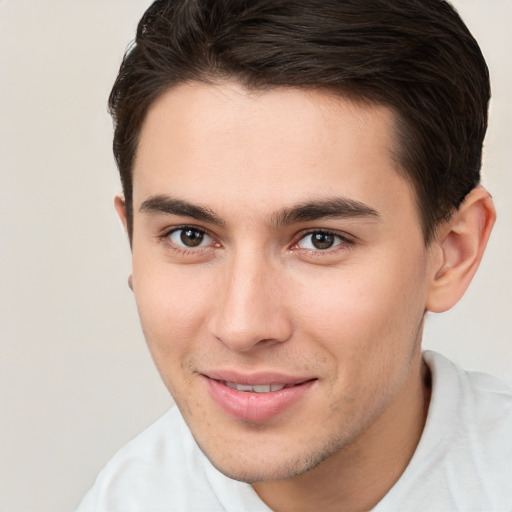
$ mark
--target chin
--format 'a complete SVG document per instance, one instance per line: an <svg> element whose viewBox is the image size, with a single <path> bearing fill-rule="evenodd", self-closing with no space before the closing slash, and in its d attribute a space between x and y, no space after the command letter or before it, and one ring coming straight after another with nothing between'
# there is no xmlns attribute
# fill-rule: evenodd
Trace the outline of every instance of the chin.
<svg viewBox="0 0 512 512"><path fill-rule="evenodd" d="M315 468L341 448L339 443L333 443L323 449L310 452L300 452L291 456L277 453L270 454L254 453L250 450L243 452L233 450L218 457L199 446L201 450L216 469L231 479L251 484L256 483L291 479L299 476Z"/></svg>

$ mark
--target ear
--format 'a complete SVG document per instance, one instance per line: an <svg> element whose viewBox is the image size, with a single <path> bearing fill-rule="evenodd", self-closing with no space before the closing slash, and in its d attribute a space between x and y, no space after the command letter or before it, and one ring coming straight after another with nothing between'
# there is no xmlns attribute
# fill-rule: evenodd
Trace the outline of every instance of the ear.
<svg viewBox="0 0 512 512"><path fill-rule="evenodd" d="M116 195L114 199L114 206L127 234L128 232L127 224L126 207L126 203L124 197L120 195ZM129 288L133 291L133 281L131 273L128 278L128 284ZM131 245L131 237L130 239L130 247Z"/></svg>
<svg viewBox="0 0 512 512"><path fill-rule="evenodd" d="M131 250L132 248L132 234L128 228L127 216L126 207L126 203L125 198L121 195L116 195L114 199L114 205L118 215L124 227L125 231L128 235Z"/></svg>
<svg viewBox="0 0 512 512"><path fill-rule="evenodd" d="M127 231L127 222L126 209L126 205L124 197L120 195L116 195L114 199L114 206L121 221L124 227L125 231Z"/></svg>
<svg viewBox="0 0 512 512"><path fill-rule="evenodd" d="M454 306L464 294L472 279L480 263L496 217L494 205L490 194L480 186L470 192L460 207L452 216L448 222L441 225L433 245L432 252L435 256L435 263L432 269L432 274L427 295L426 310L434 312L443 312Z"/></svg>

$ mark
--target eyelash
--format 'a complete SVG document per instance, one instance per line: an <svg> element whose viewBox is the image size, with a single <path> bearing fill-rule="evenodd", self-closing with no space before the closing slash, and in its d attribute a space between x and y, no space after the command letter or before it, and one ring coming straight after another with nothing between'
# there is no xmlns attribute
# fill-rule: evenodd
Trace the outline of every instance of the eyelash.
<svg viewBox="0 0 512 512"><path fill-rule="evenodd" d="M296 247L300 250L297 245L309 236L314 234L318 234L331 236L340 241L335 246L324 249L302 249L302 251L309 255L307 256L319 258L334 254L340 251L344 251L350 248L354 245L355 241L347 235L335 231L324 229L313 229L305 232L301 233L296 242L292 243L292 248Z"/></svg>
<svg viewBox="0 0 512 512"><path fill-rule="evenodd" d="M176 253L186 255L198 255L210 250L212 246L221 247L219 243L214 241L216 239L205 230L196 226L186 225L181 225L168 230L158 236L161 242L169 249ZM349 249L354 245L355 241L346 235L334 231L323 229L312 229L300 234L292 244L291 249L296 249L305 253L310 257L314 257L318 258ZM193 231L201 235L210 237L215 243L205 246L191 247L179 246L170 240L171 235L180 231L185 231L188 230ZM307 237L314 234L318 234L331 236L336 238L340 242L333 246L325 249L302 249L297 245Z"/></svg>
<svg viewBox="0 0 512 512"><path fill-rule="evenodd" d="M158 236L159 240L166 248L171 250L176 253L186 255L199 255L211 249L212 244L205 246L199 246L195 248L192 247L188 248L185 246L179 246L170 240L171 235L180 231L184 231L188 230L193 231L203 236L205 235L209 237L214 241L214 245L220 246L220 244L216 243L214 237L209 234L206 230L195 226L187 225L181 225L168 230Z"/></svg>

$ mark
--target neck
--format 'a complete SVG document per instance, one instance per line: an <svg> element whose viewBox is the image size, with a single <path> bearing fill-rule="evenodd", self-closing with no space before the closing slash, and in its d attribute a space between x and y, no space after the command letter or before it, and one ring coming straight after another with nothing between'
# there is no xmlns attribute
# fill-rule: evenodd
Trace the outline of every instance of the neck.
<svg viewBox="0 0 512 512"><path fill-rule="evenodd" d="M428 369L419 354L413 365L401 391L377 420L349 445L330 457L314 468L303 474L288 480L255 483L253 487L265 503L276 512L305 512L313 510L321 510L327 512L343 510L359 511L370 510L378 503L398 480L410 461L420 439L424 426L430 398L430 377Z"/></svg>

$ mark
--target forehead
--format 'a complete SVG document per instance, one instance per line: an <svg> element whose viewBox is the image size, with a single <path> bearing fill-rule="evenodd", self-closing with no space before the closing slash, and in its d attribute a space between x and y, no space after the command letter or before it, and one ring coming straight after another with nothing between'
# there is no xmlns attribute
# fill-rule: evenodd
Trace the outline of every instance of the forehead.
<svg viewBox="0 0 512 512"><path fill-rule="evenodd" d="M234 83L211 85L192 83L174 88L162 95L151 107L142 128L134 171L134 208L152 195L166 194L203 204L213 209L260 209L266 213L312 198L336 195L368 203L377 210L384 202L389 206L400 194L407 196L400 200L412 201L412 191L409 184L400 176L394 155L396 146L393 113L385 106L360 103L324 92L289 88L252 92Z"/></svg>

